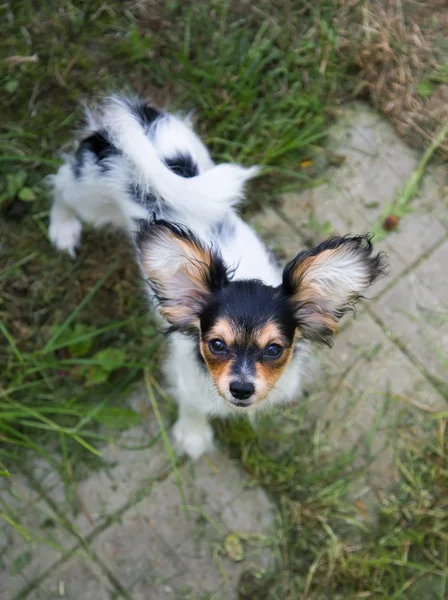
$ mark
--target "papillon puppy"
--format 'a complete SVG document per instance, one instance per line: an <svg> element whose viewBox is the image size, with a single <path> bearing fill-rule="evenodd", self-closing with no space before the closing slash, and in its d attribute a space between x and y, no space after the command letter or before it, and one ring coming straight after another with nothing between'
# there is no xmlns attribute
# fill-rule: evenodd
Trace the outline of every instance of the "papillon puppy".
<svg viewBox="0 0 448 600"><path fill-rule="evenodd" d="M341 317L352 308L365 290L384 272L385 262L383 254L374 254L369 236L332 237L311 250L299 252L281 272L253 229L238 216L235 207L243 199L245 183L257 174L258 168L227 164L215 165L206 148L192 128L189 119L158 111L141 100L114 96L106 100L97 113L87 112L87 127L76 151L52 178L54 202L51 212L49 235L55 246L73 256L80 240L82 221L96 226L111 225L125 230L133 241L149 294L170 332L165 374L180 410L173 434L178 451L195 459L213 447L213 433L208 417L246 413L250 416L261 408L298 399L312 341L330 344Z"/></svg>

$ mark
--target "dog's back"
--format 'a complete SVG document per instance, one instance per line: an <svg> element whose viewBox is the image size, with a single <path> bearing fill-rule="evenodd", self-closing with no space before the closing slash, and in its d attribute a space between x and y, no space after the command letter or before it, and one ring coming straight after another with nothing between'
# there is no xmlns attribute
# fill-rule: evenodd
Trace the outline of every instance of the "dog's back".
<svg viewBox="0 0 448 600"><path fill-rule="evenodd" d="M192 129L188 119L183 119L168 113L160 112L141 100L111 96L97 113L87 111L87 126L82 139L73 157L69 158L52 179L55 200L50 235L56 246L72 253L77 241L60 239L61 220L74 222L77 217L98 226L111 224L131 231L135 230L137 222L152 215L183 223L196 229L219 222L233 206L242 199L245 182L257 173L257 168L246 169L238 165L229 164L215 165L204 145Z"/></svg>

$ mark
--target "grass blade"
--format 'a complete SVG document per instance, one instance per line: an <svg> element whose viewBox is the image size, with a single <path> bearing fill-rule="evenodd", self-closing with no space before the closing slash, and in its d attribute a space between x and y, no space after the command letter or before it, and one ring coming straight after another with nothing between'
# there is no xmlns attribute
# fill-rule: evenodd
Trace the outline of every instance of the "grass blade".
<svg viewBox="0 0 448 600"><path fill-rule="evenodd" d="M182 480L178 467L178 462L176 454L171 444L163 422L153 388L153 381L148 369L145 369L144 374L144 378L148 396L156 418L166 450L169 459L174 473L181 497L182 507L185 515L188 516L188 512Z"/></svg>

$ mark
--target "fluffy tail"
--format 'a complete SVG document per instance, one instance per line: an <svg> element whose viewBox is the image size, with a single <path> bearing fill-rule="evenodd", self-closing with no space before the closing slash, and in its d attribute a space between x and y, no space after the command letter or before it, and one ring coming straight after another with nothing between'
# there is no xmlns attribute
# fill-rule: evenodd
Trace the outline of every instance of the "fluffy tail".
<svg viewBox="0 0 448 600"><path fill-rule="evenodd" d="M208 170L193 177L184 178L173 172L162 159L167 157L161 157L139 118L128 101L119 97L113 97L108 100L100 119L114 146L119 149L135 168L139 185L161 197L176 213L186 217L201 218L209 221L218 218L227 212L230 207L235 205L243 198L245 183L259 172L259 167L245 168L239 165L225 164L214 166ZM189 150L187 146L184 150L188 155Z"/></svg>

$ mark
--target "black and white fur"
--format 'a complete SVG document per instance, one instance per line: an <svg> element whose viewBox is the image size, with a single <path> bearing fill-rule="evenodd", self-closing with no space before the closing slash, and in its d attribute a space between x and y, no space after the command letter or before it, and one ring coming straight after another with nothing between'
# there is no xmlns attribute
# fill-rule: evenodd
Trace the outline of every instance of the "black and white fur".
<svg viewBox="0 0 448 600"><path fill-rule="evenodd" d="M179 417L174 429L175 442L180 452L196 458L211 448L213 436L208 419L210 415L227 416L237 412L253 413L258 408L291 401L298 398L311 340L329 342L335 329L334 324L362 293L383 271L383 257L373 255L369 237L333 238L311 252L298 254L281 274L254 230L238 216L234 208L243 198L245 184L259 169L230 164L215 165L187 119L158 111L138 99L111 97L96 114L88 113L86 130L76 152L52 178L54 201L51 213L49 235L55 246L73 256L80 241L82 221L97 226L113 225L124 230L134 239L135 230L140 230L136 243L140 266L150 285L149 294L170 324L172 332L164 371L179 407ZM218 321L229 324L229 331L238 330L239 342L213 357L219 368L228 360L230 374L214 380L204 350L210 342L207 337ZM257 348L256 340L267 324L277 328L288 357L274 385L262 380L273 366L269 342L267 351ZM226 388L229 377L253 388L253 401L240 401Z"/></svg>

